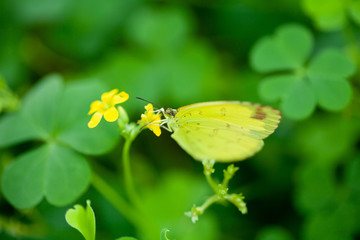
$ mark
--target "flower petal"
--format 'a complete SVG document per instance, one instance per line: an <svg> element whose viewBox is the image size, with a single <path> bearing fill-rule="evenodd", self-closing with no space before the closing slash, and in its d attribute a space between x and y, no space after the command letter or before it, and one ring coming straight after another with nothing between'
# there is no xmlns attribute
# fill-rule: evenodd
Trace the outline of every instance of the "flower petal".
<svg viewBox="0 0 360 240"><path fill-rule="evenodd" d="M129 99L129 94L127 94L127 93L123 91L121 92L120 93L115 95L113 98L113 103L112 103L113 105L125 102L126 101Z"/></svg>
<svg viewBox="0 0 360 240"><path fill-rule="evenodd" d="M110 108L105 111L104 116L105 120L109 122L113 122L117 120L119 118L119 114L116 108L114 107L112 107Z"/></svg>
<svg viewBox="0 0 360 240"><path fill-rule="evenodd" d="M91 118L88 124L89 129L90 128L93 128L97 126L101 120L103 114L99 112L95 112L95 113Z"/></svg>
<svg viewBox="0 0 360 240"><path fill-rule="evenodd" d="M149 103L149 104L146 105L145 108L147 112L153 112L153 105Z"/></svg>
<svg viewBox="0 0 360 240"><path fill-rule="evenodd" d="M114 89L108 92L106 92L101 95L101 99L105 104L109 106L113 106L112 104L114 95L119 91L118 89Z"/></svg>
<svg viewBox="0 0 360 240"><path fill-rule="evenodd" d="M159 125L151 124L147 127L150 129L151 129L156 136L160 136L161 134L161 130Z"/></svg>
<svg viewBox="0 0 360 240"><path fill-rule="evenodd" d="M88 115L90 115L95 112L98 112L103 113L104 111L105 104L102 102L98 100L93 102L92 102L90 106L90 112L89 110Z"/></svg>

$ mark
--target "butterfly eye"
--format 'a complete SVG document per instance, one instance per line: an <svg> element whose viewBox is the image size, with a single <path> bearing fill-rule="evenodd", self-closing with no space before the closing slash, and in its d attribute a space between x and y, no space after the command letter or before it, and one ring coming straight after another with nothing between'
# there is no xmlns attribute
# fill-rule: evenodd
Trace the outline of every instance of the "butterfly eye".
<svg viewBox="0 0 360 240"><path fill-rule="evenodd" d="M174 109L168 108L167 110L166 108L165 114L169 115L173 117L175 117L175 116L177 113L178 112Z"/></svg>

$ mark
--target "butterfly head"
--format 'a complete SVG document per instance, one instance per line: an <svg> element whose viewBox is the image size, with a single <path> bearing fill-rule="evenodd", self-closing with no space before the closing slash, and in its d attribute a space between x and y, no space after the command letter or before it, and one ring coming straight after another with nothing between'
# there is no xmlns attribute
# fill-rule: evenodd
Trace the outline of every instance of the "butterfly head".
<svg viewBox="0 0 360 240"><path fill-rule="evenodd" d="M167 108L164 113L165 116L168 117L175 117L176 113L177 115L177 110L171 108Z"/></svg>

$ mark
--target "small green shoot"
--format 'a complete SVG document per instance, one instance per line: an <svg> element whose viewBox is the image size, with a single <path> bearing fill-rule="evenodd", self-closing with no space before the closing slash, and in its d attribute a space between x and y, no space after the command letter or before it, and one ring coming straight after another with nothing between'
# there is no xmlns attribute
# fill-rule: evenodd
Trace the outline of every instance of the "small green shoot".
<svg viewBox="0 0 360 240"><path fill-rule="evenodd" d="M217 202L228 201L234 204L242 214L247 214L247 209L246 204L244 201L244 197L241 193L239 194L229 194L228 191L229 190L228 185L229 180L233 177L235 173L239 168L234 166L234 164L229 165L227 169L223 171L224 175L223 180L221 184L216 184L214 180L212 179L211 175L215 172L214 165L214 161L203 161L204 174L210 186L212 187L215 194L207 199L202 205L198 207L194 204L191 210L185 213L186 216L190 217L192 222L195 223L199 220L199 215L203 214L206 209L212 204Z"/></svg>
<svg viewBox="0 0 360 240"><path fill-rule="evenodd" d="M78 230L83 236L86 240L95 240L96 225L95 220L95 215L90 205L90 200L87 200L86 205L87 203L86 210L83 206L79 205L75 205L73 209L69 209L66 213L65 218L68 224L72 227Z"/></svg>

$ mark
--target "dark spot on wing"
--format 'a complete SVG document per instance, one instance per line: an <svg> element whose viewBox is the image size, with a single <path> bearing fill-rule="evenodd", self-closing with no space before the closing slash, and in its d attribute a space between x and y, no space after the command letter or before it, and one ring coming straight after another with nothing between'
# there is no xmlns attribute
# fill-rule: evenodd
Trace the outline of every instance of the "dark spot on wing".
<svg viewBox="0 0 360 240"><path fill-rule="evenodd" d="M261 120L265 119L267 114L264 112L263 111L263 106L258 106L255 111L255 114L252 115L254 116L250 117L256 119Z"/></svg>
<svg viewBox="0 0 360 240"><path fill-rule="evenodd" d="M221 115L225 116L226 114L226 108L223 107L220 109Z"/></svg>

